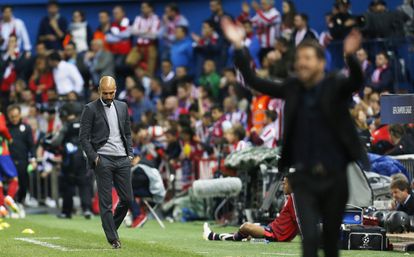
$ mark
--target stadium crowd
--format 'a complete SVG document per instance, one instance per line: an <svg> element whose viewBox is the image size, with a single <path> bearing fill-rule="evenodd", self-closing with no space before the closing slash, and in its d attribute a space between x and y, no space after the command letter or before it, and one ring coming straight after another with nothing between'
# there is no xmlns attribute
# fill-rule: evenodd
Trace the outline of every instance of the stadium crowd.
<svg viewBox="0 0 414 257"><path fill-rule="evenodd" d="M32 199L50 199L50 174L60 170L65 164L64 156L68 146L56 143L55 138L66 124L81 115L83 104L99 97L97 86L103 75L115 76L118 85L117 98L128 103L131 121L134 154L152 162L162 173L163 179L168 180L171 173L176 171L177 189L186 190L205 168L214 173L218 168L218 158L250 146L278 147L283 135L283 102L249 89L232 65L233 50L223 35L220 24L221 19L230 15L224 10L220 0L210 0L211 17L206 17L201 31L189 31L190 17L185 17L175 3L167 4L163 13L155 14L151 1L143 1L137 17L126 17L123 6L115 6L112 10L99 12L99 28L91 28L82 10L75 10L70 18L60 16L58 2L50 1L47 6L47 15L40 20L36 42L31 42L26 29L36 29L36 25L24 23L24 18L13 16L13 6L3 5L0 23L0 109L0 148L2 170L16 166L18 176L0 176L0 215L7 211L3 204L18 208L13 199L23 205L30 205ZM414 16L413 1L404 1L397 10L389 10L384 0L372 0L364 16L352 15L350 0L337 0L332 3L332 10L326 14L326 30L319 33L309 26L309 16L305 13L297 13L293 1L283 0L283 10L276 9L274 0L263 0L259 2L242 2L240 15L233 18L242 23L246 32L245 44L251 56L252 64L260 76L282 81L292 73L296 46L304 40L313 39L325 47L327 60L331 60L335 52L330 52L329 45L343 39L355 26L362 30L365 39L406 37L414 35ZM414 144L411 126L381 126L380 107L380 95L401 91L396 80L405 72L391 60L391 51L372 52L362 48L356 53L365 73L365 88L350 100L350 111L367 150L380 154L414 154ZM27 197L31 178L36 174L41 174L42 189L30 189L31 197ZM92 188L91 171L83 173L87 188ZM66 176L80 175L72 170L65 169ZM91 203L87 202L83 211L89 215ZM330 71L337 68L328 61L326 69ZM3 188L7 184L8 191L3 197ZM346 66L339 71L347 76ZM61 179L61 189L67 180ZM47 200L46 204L53 205L53 201ZM77 162L85 161L78 157Z"/></svg>

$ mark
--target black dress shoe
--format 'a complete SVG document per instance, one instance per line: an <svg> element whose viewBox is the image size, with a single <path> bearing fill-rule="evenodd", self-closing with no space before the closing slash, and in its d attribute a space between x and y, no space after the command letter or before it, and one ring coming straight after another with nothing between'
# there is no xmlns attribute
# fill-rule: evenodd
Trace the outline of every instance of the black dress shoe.
<svg viewBox="0 0 414 257"><path fill-rule="evenodd" d="M66 213L61 213L57 215L57 218L62 219L71 219L72 218L71 215L65 214Z"/></svg>
<svg viewBox="0 0 414 257"><path fill-rule="evenodd" d="M111 244L113 249L120 249L121 247L121 242L118 240L114 240Z"/></svg>

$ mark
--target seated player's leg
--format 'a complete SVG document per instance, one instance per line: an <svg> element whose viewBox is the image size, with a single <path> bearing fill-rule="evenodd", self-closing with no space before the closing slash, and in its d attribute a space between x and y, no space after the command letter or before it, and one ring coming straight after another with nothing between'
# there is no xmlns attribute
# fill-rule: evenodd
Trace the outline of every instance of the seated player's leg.
<svg viewBox="0 0 414 257"><path fill-rule="evenodd" d="M266 232L265 228L261 227L261 226L249 223L244 223L239 229L236 233L223 233L219 234L212 232L207 223L204 223L204 228L203 237L205 240L228 241L241 241L249 237L258 238L262 238L266 237ZM273 234L273 232L270 233Z"/></svg>
<svg viewBox="0 0 414 257"><path fill-rule="evenodd" d="M3 155L5 156L0 156L0 167L2 175L4 175L3 178L5 177L9 178L8 183L8 191L7 195L4 199L4 203L8 206L15 212L19 212L19 209L17 205L14 200L14 198L18 190L19 185L18 182L18 174L15 166L10 156L8 155Z"/></svg>

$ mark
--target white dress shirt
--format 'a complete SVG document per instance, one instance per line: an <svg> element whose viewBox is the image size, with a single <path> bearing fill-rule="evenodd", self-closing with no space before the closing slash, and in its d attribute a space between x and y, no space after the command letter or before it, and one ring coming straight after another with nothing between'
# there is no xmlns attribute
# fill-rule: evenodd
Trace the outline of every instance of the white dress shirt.
<svg viewBox="0 0 414 257"><path fill-rule="evenodd" d="M17 44L19 48L20 49L23 43L23 50L26 51L30 51L32 47L31 45L29 36L26 27L24 23L21 19L18 19L13 17L10 22L8 22L0 21L0 35L4 40L4 41L0 48L3 51L7 49L8 41L10 35L15 34L17 38Z"/></svg>
<svg viewBox="0 0 414 257"><path fill-rule="evenodd" d="M57 93L60 95L65 95L74 90L78 95L82 93L84 81L77 67L74 65L65 61L60 61L57 67L53 69L53 76L56 87Z"/></svg>

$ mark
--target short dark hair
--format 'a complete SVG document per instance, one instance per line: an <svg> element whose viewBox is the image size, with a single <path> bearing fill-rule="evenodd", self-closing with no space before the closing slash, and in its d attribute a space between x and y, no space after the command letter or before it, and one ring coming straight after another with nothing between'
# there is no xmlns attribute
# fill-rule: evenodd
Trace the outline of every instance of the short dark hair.
<svg viewBox="0 0 414 257"><path fill-rule="evenodd" d="M171 9L171 10L177 13L181 13L180 12L178 5L175 3L170 3L165 6Z"/></svg>
<svg viewBox="0 0 414 257"><path fill-rule="evenodd" d="M137 83L132 89L135 89L139 91L144 94L145 94L145 89L143 85L141 83Z"/></svg>
<svg viewBox="0 0 414 257"><path fill-rule="evenodd" d="M216 110L221 111L219 112L224 112L222 106L218 105L220 104L216 104L211 107L211 111Z"/></svg>
<svg viewBox="0 0 414 257"><path fill-rule="evenodd" d="M278 115L276 111L268 110L267 111L266 109L265 114L270 120L275 121L278 117Z"/></svg>
<svg viewBox="0 0 414 257"><path fill-rule="evenodd" d="M296 51L297 52L302 49L306 48L310 48L314 49L316 55L319 60L326 60L325 51L323 47L317 41L313 39L307 39L303 41L297 46Z"/></svg>
<svg viewBox="0 0 414 257"><path fill-rule="evenodd" d="M376 56L381 55L382 55L388 60L389 60L389 56L387 52L385 51L381 51L377 53Z"/></svg>
<svg viewBox="0 0 414 257"><path fill-rule="evenodd" d="M12 5L4 5L5 6L2 6L1 10L3 13L6 9L10 9L13 10L13 9Z"/></svg>
<svg viewBox="0 0 414 257"><path fill-rule="evenodd" d="M188 27L183 25L178 25L176 29L182 29L185 35L188 35L188 31L189 33Z"/></svg>
<svg viewBox="0 0 414 257"><path fill-rule="evenodd" d="M403 179L394 179L396 180L392 180L390 186L391 189L399 189L401 191L405 191L410 192L410 185L408 181L409 180Z"/></svg>
<svg viewBox="0 0 414 257"><path fill-rule="evenodd" d="M99 14L102 13L104 13L108 15L109 16L110 16L110 12L106 10L101 10L100 9Z"/></svg>
<svg viewBox="0 0 414 257"><path fill-rule="evenodd" d="M80 14L82 21L85 21L86 19L85 12L81 10L77 9L78 10L74 10L73 13L78 12Z"/></svg>
<svg viewBox="0 0 414 257"><path fill-rule="evenodd" d="M57 51L53 51L48 57L49 60L54 61L61 61L61 57L59 53Z"/></svg>
<svg viewBox="0 0 414 257"><path fill-rule="evenodd" d="M20 106L16 104L11 104L13 105L8 106L7 111L7 113L11 112L13 110L18 110L20 114L21 112L21 108Z"/></svg>
<svg viewBox="0 0 414 257"><path fill-rule="evenodd" d="M239 140L241 140L245 138L246 134L245 128L241 125L240 124L236 124L235 126L234 124L231 130L233 134L237 137L238 137Z"/></svg>
<svg viewBox="0 0 414 257"><path fill-rule="evenodd" d="M389 130L389 133L395 137L400 138L405 134L405 132L403 126L399 124L393 124L395 125L391 125L388 130Z"/></svg>
<svg viewBox="0 0 414 257"><path fill-rule="evenodd" d="M154 6L153 5L150 1L143 1L142 4L146 4L147 5L153 10L154 10Z"/></svg>
<svg viewBox="0 0 414 257"><path fill-rule="evenodd" d="M307 14L303 13L299 13L295 15L300 16L308 25L309 20L309 16Z"/></svg>
<svg viewBox="0 0 414 257"><path fill-rule="evenodd" d="M214 24L212 20L206 20L202 23L208 24L207 25L214 29L215 28Z"/></svg>
<svg viewBox="0 0 414 257"><path fill-rule="evenodd" d="M65 45L71 45L75 48L73 49L76 49L76 43L72 41L70 41Z"/></svg>
<svg viewBox="0 0 414 257"><path fill-rule="evenodd" d="M59 6L58 1L56 0L49 0L47 5L48 7L52 5Z"/></svg>

